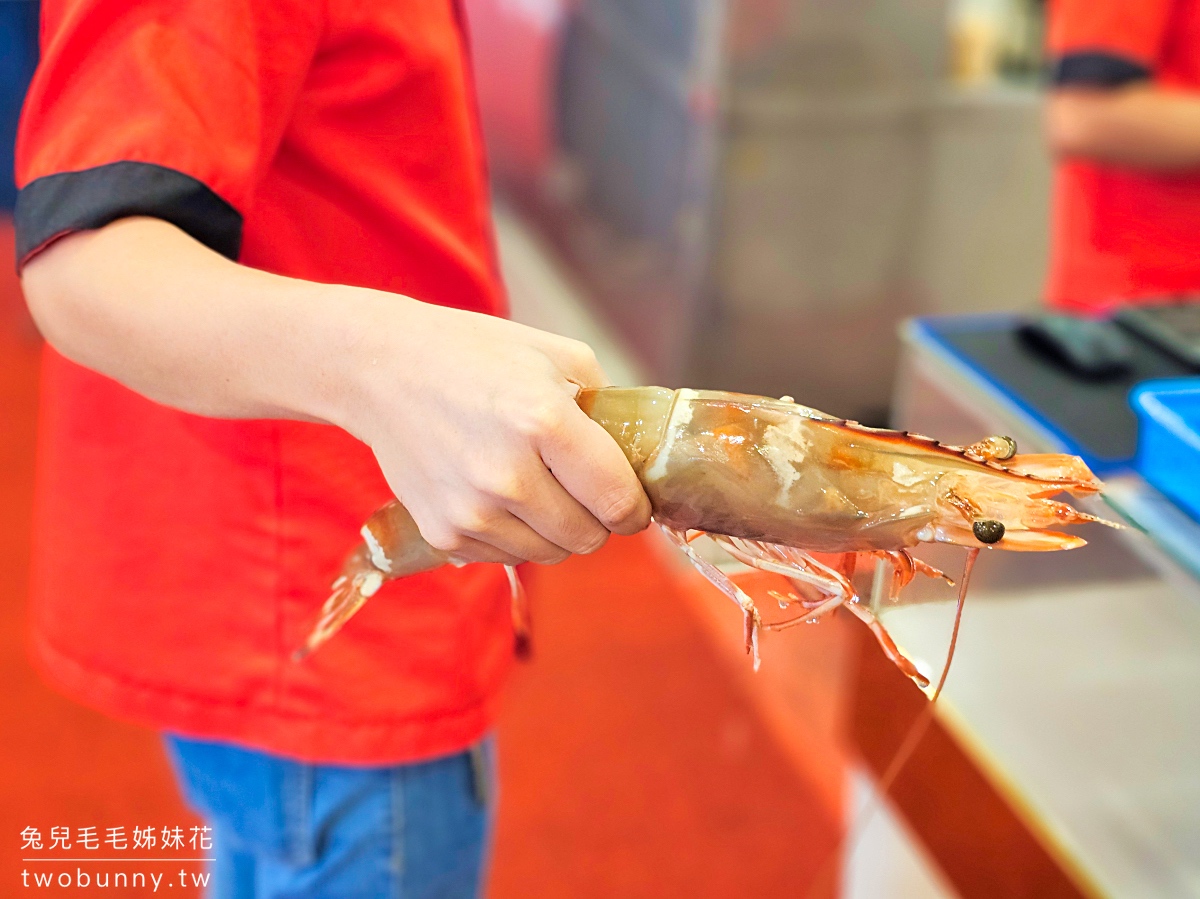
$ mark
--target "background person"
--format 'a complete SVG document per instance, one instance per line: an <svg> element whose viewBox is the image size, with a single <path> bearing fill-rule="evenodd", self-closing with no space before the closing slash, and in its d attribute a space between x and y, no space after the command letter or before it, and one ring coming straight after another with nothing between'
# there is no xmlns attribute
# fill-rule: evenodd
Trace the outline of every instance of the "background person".
<svg viewBox="0 0 1200 899"><path fill-rule="evenodd" d="M1054 199L1052 257L1046 298L1055 306L1083 311L1102 311L1118 303L1200 291L1200 2L1187 0L1049 0L1049 45L1052 58L1052 84L1047 110L1048 139L1058 159Z"/></svg>

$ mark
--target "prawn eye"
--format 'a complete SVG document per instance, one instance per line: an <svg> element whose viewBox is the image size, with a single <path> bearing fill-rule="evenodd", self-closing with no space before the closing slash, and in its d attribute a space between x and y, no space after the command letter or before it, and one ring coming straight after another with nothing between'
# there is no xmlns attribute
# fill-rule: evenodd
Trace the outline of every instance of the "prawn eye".
<svg viewBox="0 0 1200 899"><path fill-rule="evenodd" d="M977 520L973 524L972 528L974 535L981 543L988 544L994 544L1001 540L1005 533L1005 527L1002 522L994 520Z"/></svg>

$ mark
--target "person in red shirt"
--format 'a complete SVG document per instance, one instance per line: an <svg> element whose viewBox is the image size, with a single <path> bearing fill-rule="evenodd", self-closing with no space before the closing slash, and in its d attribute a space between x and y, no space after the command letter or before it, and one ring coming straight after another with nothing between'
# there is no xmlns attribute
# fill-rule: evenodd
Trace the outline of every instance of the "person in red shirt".
<svg viewBox="0 0 1200 899"><path fill-rule="evenodd" d="M34 529L32 620L34 659L51 683L93 708L167 731L188 792L215 827L216 896L462 895L476 889L483 850L479 747L489 730L513 643L504 572L495 564L445 568L391 584L331 644L300 664L292 661L365 517L393 495L401 497L429 542L467 562L555 562L647 525L649 504L619 448L573 401L580 387L606 383L589 347L510 322L493 252L486 177L458 0L45 0L41 60L27 97L17 145L17 253L28 305L46 338Z"/></svg>
<svg viewBox="0 0 1200 899"><path fill-rule="evenodd" d="M1052 255L1046 298L1057 307L1087 312L1102 312L1121 302L1156 299L1200 290L1200 0L1049 0L1049 47L1052 58L1052 85L1047 112L1048 137L1058 160L1054 200Z"/></svg>

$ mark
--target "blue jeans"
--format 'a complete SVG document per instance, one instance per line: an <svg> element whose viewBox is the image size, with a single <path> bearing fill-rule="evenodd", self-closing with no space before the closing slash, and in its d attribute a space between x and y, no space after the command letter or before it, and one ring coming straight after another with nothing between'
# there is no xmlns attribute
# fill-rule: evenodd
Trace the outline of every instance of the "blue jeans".
<svg viewBox="0 0 1200 899"><path fill-rule="evenodd" d="M467 752L426 762L377 768L310 765L235 746L167 736L167 746L186 797L212 829L210 898L219 899L465 899L480 894L493 803L492 750L490 739Z"/></svg>

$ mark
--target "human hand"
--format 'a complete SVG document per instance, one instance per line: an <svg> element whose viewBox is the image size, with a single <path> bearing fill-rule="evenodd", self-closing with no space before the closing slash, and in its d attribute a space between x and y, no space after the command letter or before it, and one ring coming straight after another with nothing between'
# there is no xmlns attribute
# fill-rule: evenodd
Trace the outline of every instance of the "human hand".
<svg viewBox="0 0 1200 899"><path fill-rule="evenodd" d="M494 317L389 296L375 307L357 352L355 403L346 426L372 447L392 490L410 512L427 542L457 561L557 563L572 553L590 553L602 547L610 532L630 534L649 523L650 504L626 458L612 438L574 403L579 389L609 384L588 345Z"/></svg>

